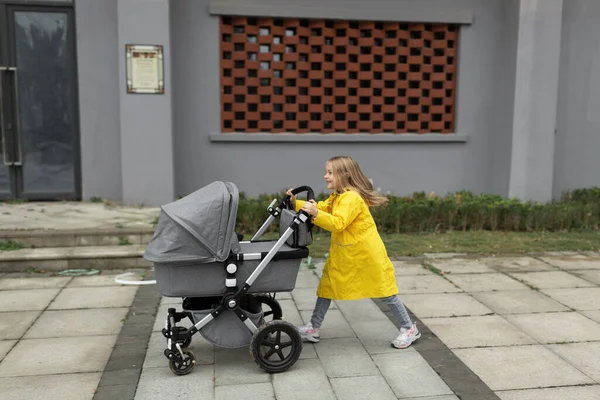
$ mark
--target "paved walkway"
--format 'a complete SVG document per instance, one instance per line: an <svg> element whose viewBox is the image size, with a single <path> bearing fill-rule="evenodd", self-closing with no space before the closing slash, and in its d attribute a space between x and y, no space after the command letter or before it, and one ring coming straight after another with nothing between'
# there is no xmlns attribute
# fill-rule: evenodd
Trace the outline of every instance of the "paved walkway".
<svg viewBox="0 0 600 400"><path fill-rule="evenodd" d="M212 346L196 334L191 345L199 364L189 376L174 376L163 354L165 340L160 333L168 306L179 308L180 299L161 298L154 285L136 286L116 284L114 277L121 271L105 270L99 275L75 277L46 274L0 273L0 397L15 400L53 400L156 399L191 396L204 399L230 399L238 395L246 399L310 399L517 400L600 400L600 253L555 253L517 257L475 258L462 255L431 255L425 258L394 261L401 295L424 335L409 350L393 350L388 342L398 334L384 305L371 300L335 302L323 325L321 343L305 345L301 358L290 370L280 374L266 374L252 360L247 348L228 350ZM1 229L64 229L109 227L114 224L149 223L157 213L157 209L142 209L136 218L133 208L107 208L102 204L36 203L0 206ZM322 263L314 271L302 266L294 292L278 295L286 320L297 325L309 320ZM154 279L148 270L138 269L148 279Z"/></svg>
<svg viewBox="0 0 600 400"><path fill-rule="evenodd" d="M408 350L395 350L388 344L397 331L379 305L370 300L335 302L322 327L322 342L305 346L300 360L286 373L270 375L255 366L247 349L229 350L213 347L196 334L191 347L199 363L189 376L172 375L163 352L165 341L160 334L167 308L179 303L178 299L159 298L153 286L124 286L115 284L113 274L85 277L0 277L0 393L11 399L93 399L118 398L153 399L191 395L204 399L229 399L239 395L246 399L407 399L434 400L499 398L504 400L555 399L600 399L600 254L553 254L539 258L435 259L396 261L397 279L403 299L418 320L425 335ZM301 270L295 291L279 296L285 319L297 325L306 321L314 304L318 270ZM132 338L141 335L142 353ZM445 273L441 276L430 271L431 265ZM151 315L151 322L131 319Z"/></svg>

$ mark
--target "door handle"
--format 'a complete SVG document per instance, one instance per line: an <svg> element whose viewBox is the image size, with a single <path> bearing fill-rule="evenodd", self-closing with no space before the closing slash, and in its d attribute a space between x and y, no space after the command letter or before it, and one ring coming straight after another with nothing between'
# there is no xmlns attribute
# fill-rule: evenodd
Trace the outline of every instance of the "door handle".
<svg viewBox="0 0 600 400"><path fill-rule="evenodd" d="M0 139L2 143L2 149L3 164L6 166L11 166L13 163L7 160L6 139L4 120L4 112L3 95L2 86L3 82L4 72L8 67L0 67Z"/></svg>
<svg viewBox="0 0 600 400"><path fill-rule="evenodd" d="M14 81L13 80L14 98L14 127L16 135L17 145L17 155L18 159L13 162L13 166L23 166L22 159L21 131L20 128L20 105L18 97L19 92L18 89L18 80L17 67L7 67L7 71L12 73Z"/></svg>
<svg viewBox="0 0 600 400"><path fill-rule="evenodd" d="M17 160L13 161L6 161L6 149L4 131L3 129L3 156L5 165L18 166L22 166L22 147L21 143L20 120L20 110L18 96L18 80L17 67L0 67L0 73L5 72L12 73L13 77L14 101L14 117L15 119L13 124L16 135L17 147ZM4 121L2 121L3 127L4 125Z"/></svg>

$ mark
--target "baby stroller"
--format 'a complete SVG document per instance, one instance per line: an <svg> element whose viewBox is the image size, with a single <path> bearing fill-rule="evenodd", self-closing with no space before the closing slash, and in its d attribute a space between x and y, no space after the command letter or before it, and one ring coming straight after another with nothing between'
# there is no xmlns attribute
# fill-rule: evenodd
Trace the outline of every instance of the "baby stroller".
<svg viewBox="0 0 600 400"><path fill-rule="evenodd" d="M177 312L175 308L169 308L162 334L167 338L167 347L164 353L169 360L170 369L177 375L187 375L195 368L195 356L190 350L183 350L190 345L193 335L198 332L208 341L220 347L238 348L250 345L251 356L259 366L269 372L282 372L291 367L298 359L302 350L302 341L296 326L282 320L281 308L275 299L275 293L293 291L301 262L310 253L306 247L312 239L310 218L304 211L292 212L288 195L275 208L276 198L268 207L269 216L250 241L245 241L234 231L238 207L238 189L233 183L216 181L179 200L162 206L156 230L143 257L153 263L157 287L162 296L181 297L183 312ZM276 217L280 217L280 238L275 241L258 240ZM309 198L315 198L311 188L304 186L293 190L294 195L307 190ZM188 317L193 325L189 329L176 324ZM273 316L271 321L264 320L267 315ZM271 309L267 312L262 311L265 306Z"/></svg>

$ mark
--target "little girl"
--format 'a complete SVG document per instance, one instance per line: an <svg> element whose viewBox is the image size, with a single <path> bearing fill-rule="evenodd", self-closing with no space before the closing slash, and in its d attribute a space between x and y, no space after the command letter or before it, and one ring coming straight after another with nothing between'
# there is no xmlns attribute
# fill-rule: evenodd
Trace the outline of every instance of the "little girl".
<svg viewBox="0 0 600 400"><path fill-rule="evenodd" d="M417 328L411 320L399 296L395 278L394 269L368 207L385 205L387 198L380 196L374 191L371 183L362 172L356 161L349 157L334 157L327 161L325 179L327 188L334 191L327 200L317 203L312 199L306 201L298 200L288 191L296 211L303 210L312 216L314 224L331 232L331 241L329 253L317 291L317 301L309 324L298 327L303 339L315 343L320 341L320 327L332 300L352 300L366 298L379 298L388 305L401 326L400 333L392 342L392 346L402 349L408 347L421 336Z"/></svg>

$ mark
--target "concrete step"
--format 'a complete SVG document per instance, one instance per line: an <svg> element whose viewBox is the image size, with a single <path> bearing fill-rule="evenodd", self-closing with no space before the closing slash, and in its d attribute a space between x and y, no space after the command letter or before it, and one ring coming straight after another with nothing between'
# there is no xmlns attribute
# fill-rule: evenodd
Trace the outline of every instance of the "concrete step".
<svg viewBox="0 0 600 400"><path fill-rule="evenodd" d="M28 248L50 248L69 247L92 246L146 245L151 239L154 233L154 228L110 228L106 229L44 230L0 230L0 242L11 240L19 247Z"/></svg>
<svg viewBox="0 0 600 400"><path fill-rule="evenodd" d="M148 267L152 265L142 258L146 245L120 245L115 246L91 246L69 247L54 247L0 251L0 272L26 272L59 271L70 269L119 269Z"/></svg>

